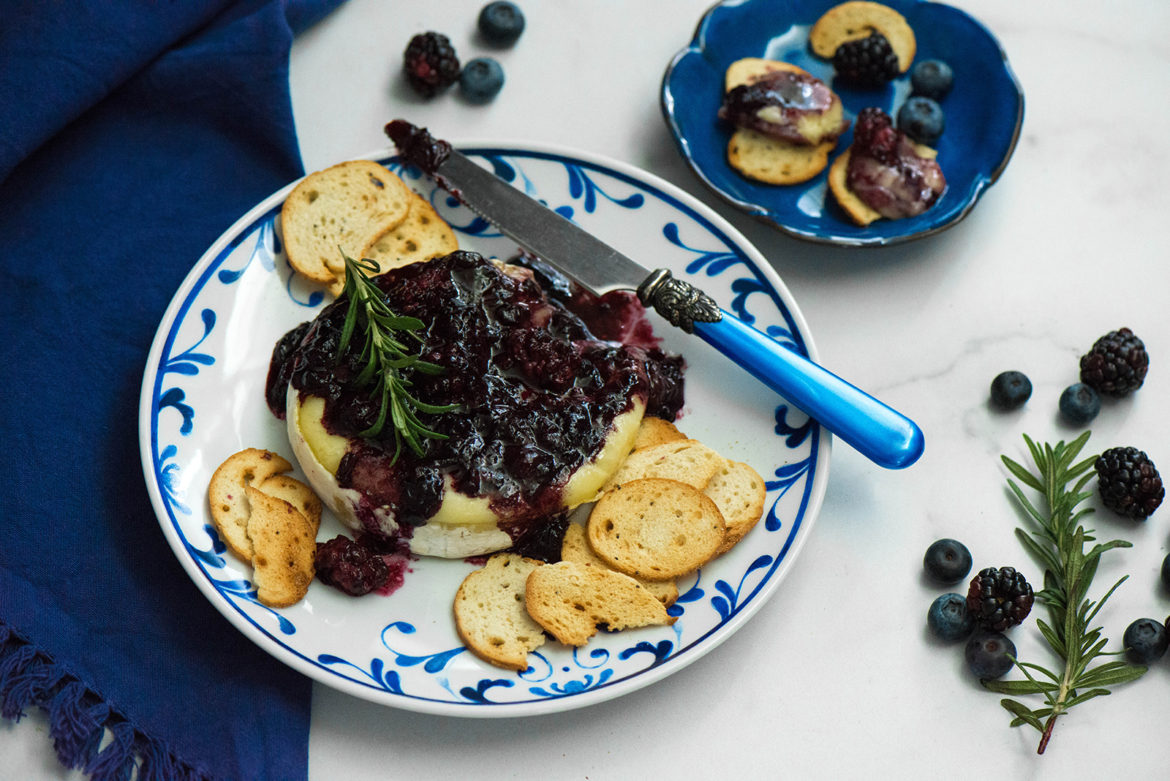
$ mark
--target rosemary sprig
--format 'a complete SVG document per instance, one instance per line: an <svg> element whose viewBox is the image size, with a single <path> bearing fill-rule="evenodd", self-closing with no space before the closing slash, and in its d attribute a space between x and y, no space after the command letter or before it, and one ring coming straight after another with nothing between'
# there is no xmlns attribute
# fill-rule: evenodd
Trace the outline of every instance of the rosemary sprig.
<svg viewBox="0 0 1170 781"><path fill-rule="evenodd" d="M379 413L376 422L358 434L366 439L381 436L388 418L394 427L396 462L404 443L417 454L423 454L423 438L446 439L445 435L431 429L420 420L419 413L440 414L454 409L457 405L436 405L423 402L410 392L411 380L403 373L408 369L431 375L442 373L443 367L421 359L418 354L409 352L400 335L422 342L416 331L425 326L418 318L398 315L391 310L382 291L370 280L368 274L376 274L380 267L373 259L354 259L342 252L346 271L344 290L349 302L337 353L339 361L356 333L363 332L365 340L360 357L365 364L355 381L358 386L371 386L371 396L379 399Z"/></svg>
<svg viewBox="0 0 1170 781"><path fill-rule="evenodd" d="M1110 687L1138 679L1148 668L1118 660L1093 663L1101 655L1115 656L1122 652L1105 652L1107 640L1101 636L1101 628L1090 626L1105 602L1128 576L1123 576L1096 602L1087 596L1102 553L1111 549L1132 547L1128 541L1118 540L1095 544L1086 552L1085 545L1096 541L1092 530L1086 530L1080 520L1093 509L1077 507L1092 494L1083 490L1093 475L1093 456L1079 462L1075 461L1090 436L1087 431L1072 442L1039 445L1023 435L1036 467L1035 474L1004 455L1002 461L1019 483L1043 494L1047 512L1030 502L1017 482L1009 478L1008 485L1034 527L1030 532L1018 528L1015 533L1029 553L1045 568L1044 587L1035 597L1047 608L1050 623L1037 618L1039 631L1063 663L1063 669L1056 673L1036 664L1014 660L1024 679L983 681L983 685L994 692L1011 695L1043 695L1046 704L1034 709L1016 700L1004 698L1000 704L1013 715L1012 726L1028 724L1042 733L1037 753L1044 753L1057 719L1071 708L1095 697L1110 694Z"/></svg>

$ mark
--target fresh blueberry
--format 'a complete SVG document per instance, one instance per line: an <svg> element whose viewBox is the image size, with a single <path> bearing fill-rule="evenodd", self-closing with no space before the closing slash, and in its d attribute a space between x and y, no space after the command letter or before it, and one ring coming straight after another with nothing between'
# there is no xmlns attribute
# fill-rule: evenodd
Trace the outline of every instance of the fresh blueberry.
<svg viewBox="0 0 1170 781"><path fill-rule="evenodd" d="M955 593L948 593L940 596L930 606L927 616L927 623L932 632L942 640L955 641L969 636L974 629L974 619L968 610L965 596Z"/></svg>
<svg viewBox="0 0 1170 781"><path fill-rule="evenodd" d="M940 100L948 94L953 84L953 72L949 65L939 60L925 60L916 64L910 74L912 90L912 94L926 97L936 100Z"/></svg>
<svg viewBox="0 0 1170 781"><path fill-rule="evenodd" d="M984 680L997 679L1004 675L1013 667L1016 649L1012 641L1000 632L981 631L970 638L965 649L965 658L969 669L975 677Z"/></svg>
<svg viewBox="0 0 1170 781"><path fill-rule="evenodd" d="M967 547L954 539L945 538L932 543L928 548L924 556L923 565L928 576L934 581L945 584L951 584L959 582L969 573L972 566L972 557Z"/></svg>
<svg viewBox="0 0 1170 781"><path fill-rule="evenodd" d="M997 407L1004 410L1012 410L1021 406L1029 399L1032 392L1032 385L1028 377L1021 372L1012 370L1003 372L996 376L990 385L990 394L992 403Z"/></svg>
<svg viewBox="0 0 1170 781"><path fill-rule="evenodd" d="M1170 553L1164 559L1161 568L1161 579L1166 588L1170 589Z"/></svg>
<svg viewBox="0 0 1170 781"><path fill-rule="evenodd" d="M492 58L482 57L473 59L465 64L460 75L460 87L463 95L472 102L481 103L489 101L498 94L504 84L504 71L498 62Z"/></svg>
<svg viewBox="0 0 1170 781"><path fill-rule="evenodd" d="M1091 387L1082 383L1076 383L1063 390L1059 400L1059 409L1061 414L1067 422L1073 425L1084 425L1090 422L1098 415L1101 405L1100 395Z"/></svg>
<svg viewBox="0 0 1170 781"><path fill-rule="evenodd" d="M945 127L945 117L941 106L933 99L921 96L912 96L902 105L897 114L897 127L913 140L929 146L933 145L940 139Z"/></svg>
<svg viewBox="0 0 1170 781"><path fill-rule="evenodd" d="M506 45L514 43L525 29L525 18L518 6L511 2L498 1L489 3L481 9L478 19L478 27L481 33L487 41L501 45Z"/></svg>
<svg viewBox="0 0 1170 781"><path fill-rule="evenodd" d="M1167 633L1166 627L1160 622L1147 618L1141 618L1131 623L1127 628L1123 637L1123 644L1131 660L1139 664L1149 664L1161 658L1170 646L1170 637Z"/></svg>

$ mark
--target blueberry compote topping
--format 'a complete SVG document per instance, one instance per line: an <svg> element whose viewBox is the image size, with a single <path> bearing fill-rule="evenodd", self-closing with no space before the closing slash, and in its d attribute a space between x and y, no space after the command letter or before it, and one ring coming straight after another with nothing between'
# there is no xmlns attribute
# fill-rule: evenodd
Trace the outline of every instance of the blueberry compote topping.
<svg viewBox="0 0 1170 781"><path fill-rule="evenodd" d="M267 397L273 413L283 417L286 387L325 399L324 425L329 432L352 439L336 475L339 486L359 490L365 504L356 511L371 533L378 529L372 510L387 505L401 524L418 526L435 513L441 502L446 477L461 494L487 497L515 541L527 534L534 523L559 512L564 486L574 472L599 452L615 418L641 397L653 413L673 421L682 404L682 361L656 348L600 340L560 299L547 296L531 270L512 266L508 272L475 253L460 251L431 261L397 268L375 278L395 312L423 320L421 357L444 368L439 375L410 374L416 396L433 404L459 404L458 410L428 417L424 422L447 438L425 440L422 456L404 448L396 462L393 430L371 440L358 437L375 419L378 411L367 390L352 384L362 364L358 353L363 340L353 339L354 349L338 358L337 348L349 301L343 296L325 308L312 323L294 328L274 347Z"/></svg>
<svg viewBox="0 0 1170 781"><path fill-rule="evenodd" d="M882 110L870 107L862 110L857 118L846 178L847 187L864 202L884 217L895 219L920 214L934 204L945 188L946 182L938 163L932 159L919 156L912 141L902 132L895 128L890 117Z"/></svg>
<svg viewBox="0 0 1170 781"><path fill-rule="evenodd" d="M405 574L413 558L405 544L400 540L389 540L376 538L368 534L359 534L355 540L342 535L316 545L315 562L316 577L322 582L352 596L361 596L373 592L388 596L404 584Z"/></svg>
<svg viewBox="0 0 1170 781"><path fill-rule="evenodd" d="M832 106L834 97L829 87L820 80L806 73L778 70L772 71L752 82L735 87L726 94L718 113L719 117L738 126L797 144L817 143L836 136L839 132L820 139L809 139L799 132L797 122L802 115L824 113Z"/></svg>
<svg viewBox="0 0 1170 781"><path fill-rule="evenodd" d="M391 576L387 562L377 550L347 537L339 535L330 540L318 544L315 556L316 575L319 580L352 596L361 596L385 586Z"/></svg>
<svg viewBox="0 0 1170 781"><path fill-rule="evenodd" d="M523 253L508 262L531 269L535 278L551 299L561 304L581 319L590 333L599 339L623 344L644 362L650 386L646 414L674 421L683 405L683 384L684 362L681 356L666 353L661 348L661 339L654 333L644 307L633 291L616 290L597 297L575 284L553 266L528 253Z"/></svg>
<svg viewBox="0 0 1170 781"><path fill-rule="evenodd" d="M396 119L386 124L384 131L397 147L404 161L418 168L426 174L433 176L438 168L451 152L451 145L443 140L434 138L425 128L419 128L404 120Z"/></svg>
<svg viewBox="0 0 1170 781"><path fill-rule="evenodd" d="M527 529L515 539L511 551L522 556L551 563L560 561L564 535L569 522L569 514L565 511L550 517L540 524L529 524Z"/></svg>

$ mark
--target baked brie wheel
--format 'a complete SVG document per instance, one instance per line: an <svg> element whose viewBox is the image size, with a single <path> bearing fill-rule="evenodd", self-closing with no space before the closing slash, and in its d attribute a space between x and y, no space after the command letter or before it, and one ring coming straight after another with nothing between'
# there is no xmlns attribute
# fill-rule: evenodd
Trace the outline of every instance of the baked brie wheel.
<svg viewBox="0 0 1170 781"><path fill-rule="evenodd" d="M651 347L633 346L599 337L564 302L550 298L532 270L491 261L473 253L457 252L430 261L401 267L374 278L397 313L425 324L417 332L421 357L438 369L410 376L411 392L432 405L452 405L447 411L428 415L427 425L435 429L419 449L407 448L389 426L370 437L364 435L377 411L368 390L351 382L366 365L360 347L337 348L349 306L344 296L278 342L270 370L267 402L286 423L291 449L314 490L345 526L357 533L392 541L416 554L452 558L483 555L530 542L554 527L567 511L594 500L633 447L644 414L672 417L681 405L681 360ZM605 317L622 322L645 312L594 302Z"/></svg>
<svg viewBox="0 0 1170 781"><path fill-rule="evenodd" d="M303 396L290 386L287 396L288 435L294 454L314 491L346 527L356 532L368 529L357 515L364 499L356 489L341 487L336 476L341 460L351 444L349 439L326 431L322 420L325 404L321 397ZM509 548L513 543L511 536L500 527L513 520L493 509L491 500L484 496L469 496L455 489L448 476L444 481L443 499L436 513L415 529L406 541L413 554L457 559L486 554ZM631 409L616 417L600 451L573 473L563 489L561 510L568 511L596 499L603 485L614 474L633 446L645 407L641 399L635 399ZM391 507L383 506L371 508L379 531L389 537L398 535L401 527Z"/></svg>

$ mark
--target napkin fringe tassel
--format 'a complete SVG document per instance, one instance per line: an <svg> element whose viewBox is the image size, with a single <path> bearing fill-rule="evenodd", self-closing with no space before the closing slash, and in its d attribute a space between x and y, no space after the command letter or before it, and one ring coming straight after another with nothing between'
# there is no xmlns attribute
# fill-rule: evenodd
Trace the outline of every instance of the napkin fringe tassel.
<svg viewBox="0 0 1170 781"><path fill-rule="evenodd" d="M48 714L50 736L60 763L71 769L80 769L95 781L200 781L211 777L179 759L164 743L145 734L85 685L0 619L0 718L18 722L30 707L42 707Z"/></svg>

